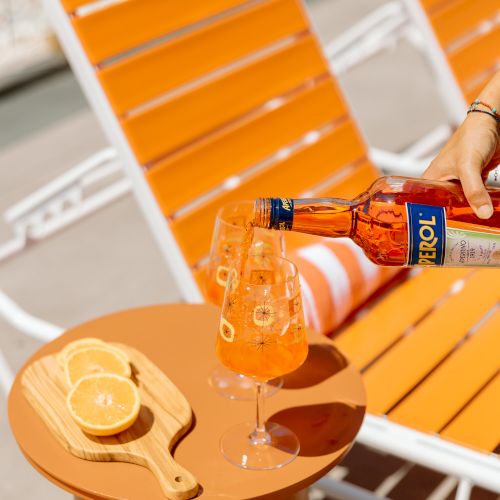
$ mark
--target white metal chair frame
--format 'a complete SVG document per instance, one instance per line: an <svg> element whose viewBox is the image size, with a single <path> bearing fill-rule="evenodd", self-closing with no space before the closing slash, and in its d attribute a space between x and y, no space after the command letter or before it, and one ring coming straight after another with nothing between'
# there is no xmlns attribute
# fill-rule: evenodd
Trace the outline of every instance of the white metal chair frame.
<svg viewBox="0 0 500 500"><path fill-rule="evenodd" d="M14 236L11 240L0 245L0 261L20 252L30 242L38 241L49 236L121 197L130 191L130 181L122 174L120 162L114 149L108 147L98 152L31 194L6 210L3 215L5 221L12 229ZM111 182L117 174L123 177L119 180Z"/></svg>
<svg viewBox="0 0 500 500"><path fill-rule="evenodd" d="M29 336L43 342L48 342L55 339L58 336L63 333L64 329L53 324L47 322L28 313L21 308L11 299L0 290L0 316L17 329ZM3 353L0 350L0 388L6 397L14 379L13 373Z"/></svg>
<svg viewBox="0 0 500 500"><path fill-rule="evenodd" d="M332 71L336 74L342 74L381 51L393 49L401 39L405 39L424 55L434 74L438 91L447 111L449 122L439 125L402 152L394 153L370 147L370 156L373 162L389 173L404 172L408 175L417 176L427 167L433 155L446 141L454 130L463 120L467 104L461 90L458 85L429 21L418 0L394 0L374 11L327 45L324 50L330 62ZM492 28L495 23L485 22L482 27L486 30Z"/></svg>
<svg viewBox="0 0 500 500"><path fill-rule="evenodd" d="M400 40L404 39L409 42L421 52L431 57L432 66L441 90L444 79L451 88L456 89L456 85L443 70L446 65L446 61L437 60L435 53L438 47L429 47L429 27L426 19L419 19L418 25L412 15L420 18L422 13L420 7L412 5L414 0L393 0L372 12L341 35L326 45L324 49L333 72L340 75L348 71L381 51L394 49ZM411 176L419 176L429 164L431 156L450 136L454 126L460 122L460 115L455 111L463 109L463 98L458 99L454 93L441 92L449 110L453 110L450 124L442 124L417 141L405 151L395 153L370 146L370 157L375 164L389 173L404 173Z"/></svg>

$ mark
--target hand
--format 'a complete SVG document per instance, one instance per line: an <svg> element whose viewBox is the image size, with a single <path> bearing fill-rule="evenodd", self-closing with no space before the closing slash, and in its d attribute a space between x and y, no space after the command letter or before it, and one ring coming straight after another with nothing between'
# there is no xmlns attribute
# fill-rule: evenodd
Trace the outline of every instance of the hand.
<svg viewBox="0 0 500 500"><path fill-rule="evenodd" d="M423 174L424 178L436 180L460 180L466 197L477 216L483 219L491 217L493 210L491 199L485 187L484 182L489 171L496 167L500 162L500 139L497 125L492 117L479 113L470 113L467 117Z"/></svg>

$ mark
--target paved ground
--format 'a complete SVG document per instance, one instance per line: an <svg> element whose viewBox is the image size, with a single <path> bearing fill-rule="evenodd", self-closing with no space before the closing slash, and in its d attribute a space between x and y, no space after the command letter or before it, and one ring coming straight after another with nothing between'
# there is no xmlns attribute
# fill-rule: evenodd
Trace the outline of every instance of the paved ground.
<svg viewBox="0 0 500 500"><path fill-rule="evenodd" d="M0 287L28 310L50 321L66 327L105 313L132 306L177 300L179 295L133 199L129 196L67 230L31 247L16 257L0 263ZM64 71L0 98L0 211L104 145L105 141L71 73ZM394 150L401 149L442 120L444 115L428 69L421 57L412 47L402 43L395 51L379 55L340 80L368 141L374 145ZM399 483L397 472L403 464L396 459L379 455L356 446L342 467L335 470L337 476L347 475L349 480L400 500L441 499L449 497L454 484L433 472L415 466ZM40 477L24 460L13 441L6 422L4 400L0 399L0 500L56 500L69 497ZM312 0L309 5L324 42L330 40L358 18L384 2L380 0ZM21 335L0 319L0 347L17 370L40 344ZM6 225L0 225L0 242L10 237ZM486 492L474 492L477 500L496 498ZM441 484L441 489L429 496Z"/></svg>

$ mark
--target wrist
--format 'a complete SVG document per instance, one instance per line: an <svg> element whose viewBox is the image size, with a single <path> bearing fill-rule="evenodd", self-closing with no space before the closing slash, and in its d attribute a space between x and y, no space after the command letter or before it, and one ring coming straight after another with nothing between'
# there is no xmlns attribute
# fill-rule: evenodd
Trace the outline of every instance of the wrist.
<svg viewBox="0 0 500 500"><path fill-rule="evenodd" d="M496 134L497 138L500 138L500 124L494 117L487 113L479 112L469 112L466 117L464 121L469 124L474 124L475 127L481 127L482 129L486 129ZM483 111L482 107L477 110Z"/></svg>

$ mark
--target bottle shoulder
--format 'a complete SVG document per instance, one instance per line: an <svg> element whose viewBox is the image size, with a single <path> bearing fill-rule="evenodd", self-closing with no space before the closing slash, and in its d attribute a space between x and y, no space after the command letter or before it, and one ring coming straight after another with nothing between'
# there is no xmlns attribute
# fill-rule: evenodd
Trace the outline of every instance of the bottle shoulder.
<svg viewBox="0 0 500 500"><path fill-rule="evenodd" d="M392 175L390 176L382 176L375 180L368 190L370 192L390 191L402 193L410 191L424 190L432 187L444 190L448 190L453 192L457 191L461 191L460 184L448 181L438 181L421 178L416 178L404 176L398 176Z"/></svg>
<svg viewBox="0 0 500 500"><path fill-rule="evenodd" d="M435 190L443 192L447 191L455 195L463 196L463 190L460 181L456 180L452 181L444 181L410 177L404 176L398 176L393 175L389 176L382 176L375 180L368 190L370 192L391 191L400 193ZM498 196L500 189L492 186L486 186L488 191L494 196Z"/></svg>

